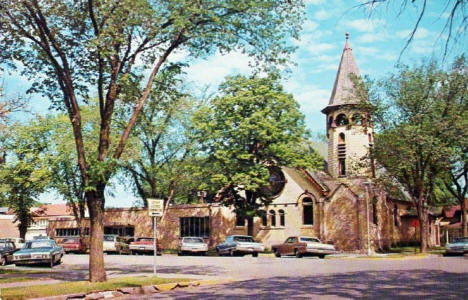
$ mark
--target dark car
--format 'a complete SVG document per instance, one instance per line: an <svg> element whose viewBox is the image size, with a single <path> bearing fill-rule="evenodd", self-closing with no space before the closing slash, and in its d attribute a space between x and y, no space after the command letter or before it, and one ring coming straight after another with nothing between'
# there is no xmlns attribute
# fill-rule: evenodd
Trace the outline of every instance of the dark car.
<svg viewBox="0 0 468 300"><path fill-rule="evenodd" d="M453 255L457 254L462 255L466 253L468 253L468 237L459 237L461 238L457 238L451 243L446 244L445 248L445 252L444 255Z"/></svg>
<svg viewBox="0 0 468 300"><path fill-rule="evenodd" d="M3 266L7 264L12 263L13 259L13 253L18 250L17 249L14 242L9 240L4 240L0 239L0 265Z"/></svg>
<svg viewBox="0 0 468 300"><path fill-rule="evenodd" d="M286 239L284 243L280 244L272 245L272 250L275 254L276 257L280 257L283 255L294 255L299 258L303 256L317 256L320 258L324 258L328 254L332 254L336 253L334 246L329 244L323 244L319 239L314 237L298 236L291 236Z"/></svg>
<svg viewBox="0 0 468 300"><path fill-rule="evenodd" d="M66 253L70 252L79 253L86 253L87 248L84 242L79 238L65 238L60 241L57 244L63 248L65 252Z"/></svg>
<svg viewBox="0 0 468 300"><path fill-rule="evenodd" d="M216 246L216 252L220 255L227 255L232 256L239 255L252 254L253 257L257 257L259 252L264 252L265 248L263 244L254 241L253 237L249 236L237 235L228 236L224 242Z"/></svg>
<svg viewBox="0 0 468 300"><path fill-rule="evenodd" d="M38 239L34 240L26 241L24 247L20 250L15 252L13 256L13 261L16 265L35 264L48 264L52 268L56 264L60 264L63 256L64 252L63 248L57 245L54 240L46 239Z"/></svg>

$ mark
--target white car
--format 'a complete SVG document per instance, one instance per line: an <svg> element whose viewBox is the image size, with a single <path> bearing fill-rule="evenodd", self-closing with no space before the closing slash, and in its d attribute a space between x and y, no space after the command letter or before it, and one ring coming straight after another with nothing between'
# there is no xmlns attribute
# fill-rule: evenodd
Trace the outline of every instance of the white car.
<svg viewBox="0 0 468 300"><path fill-rule="evenodd" d="M234 256L238 254L241 255L248 254L252 254L253 257L257 257L259 253L264 252L265 248L263 244L254 241L253 237L249 236L237 235L232 235L227 237L225 241L217 246L216 245L216 250L219 255L225 255Z"/></svg>
<svg viewBox="0 0 468 300"><path fill-rule="evenodd" d="M182 255L186 253L200 253L201 255L205 255L208 250L208 246L201 237L183 237L180 242L179 244L178 255Z"/></svg>

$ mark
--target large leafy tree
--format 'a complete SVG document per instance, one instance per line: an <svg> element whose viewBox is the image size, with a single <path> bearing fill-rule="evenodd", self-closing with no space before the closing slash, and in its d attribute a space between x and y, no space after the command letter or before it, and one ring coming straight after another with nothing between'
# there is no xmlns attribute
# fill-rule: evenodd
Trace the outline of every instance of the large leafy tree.
<svg viewBox="0 0 468 300"><path fill-rule="evenodd" d="M426 252L428 244L428 210L435 198L437 183L441 182L440 177L449 166L449 159L454 153L454 139L467 140L466 131L460 133L457 123L461 118L455 116L453 107L460 107L457 103L466 102L466 87L455 82L451 73L456 72L458 67L448 72L440 69L434 62L415 67L402 66L398 73L380 82L376 90L370 91L374 120L379 131L376 135L374 147L372 153L376 161L385 168L383 172L379 172L381 177L387 177L387 182L397 183L403 187L415 205L420 223L421 251Z"/></svg>
<svg viewBox="0 0 468 300"><path fill-rule="evenodd" d="M237 214L246 218L248 222L248 234L253 235L253 217L260 213L259 209L263 206L269 204L272 200L264 191L269 184L270 172L273 168L282 166L303 167L320 167L321 158L305 146L306 131L303 116L299 110L299 106L292 96L284 91L276 76L271 75L265 78L237 76L227 78L220 88L220 96L216 97L207 108L200 111L194 119L195 125L198 129L203 150L208 157L208 163L214 166L210 169L217 171L211 177L212 186L220 190L219 196L225 205L233 206Z"/></svg>
<svg viewBox="0 0 468 300"><path fill-rule="evenodd" d="M28 125L13 124L9 129L11 133L5 143L5 148L7 155L7 159L5 163L0 165L0 197L15 213L20 235L24 239L28 227L32 221L31 209L37 202L39 195L46 190L48 182L50 178L50 170L48 164L49 159L47 137L47 130L43 129L48 124L44 124L41 119L31 121Z"/></svg>
<svg viewBox="0 0 468 300"><path fill-rule="evenodd" d="M282 63L293 49L286 44L287 36L297 37L303 15L303 3L299 0L278 1L270 0L211 0L207 1L189 0L152 1L148 0L20 0L4 0L0 8L0 62L14 68L19 61L24 67L22 72L34 82L30 91L44 94L53 102L53 106L66 112L73 130L78 165L91 221L90 269L90 281L106 281L102 250L105 197L104 191L109 179L116 171L116 160L120 159L131 132L148 97L155 77L163 65L177 50L193 58L211 54L219 50L223 53L235 50L242 51L251 56L254 62L268 62L270 66ZM82 129L81 105L88 99L90 90L96 93L99 103L100 124L95 153L87 153ZM133 110L118 140L113 145L110 137L115 106L125 101ZM127 97L127 89L137 89L136 97ZM146 73L145 82L139 83Z"/></svg>

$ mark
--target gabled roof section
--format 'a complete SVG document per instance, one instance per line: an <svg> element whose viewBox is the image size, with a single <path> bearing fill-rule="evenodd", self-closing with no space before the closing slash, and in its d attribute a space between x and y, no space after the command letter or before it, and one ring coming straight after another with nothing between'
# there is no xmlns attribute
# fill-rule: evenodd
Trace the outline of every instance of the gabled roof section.
<svg viewBox="0 0 468 300"><path fill-rule="evenodd" d="M360 73L352 52L352 48L350 46L348 40L350 34L346 33L346 40L337 74L332 92L328 106L321 111L325 113L332 107L350 104L358 104L360 100L353 96L353 91L354 85L350 77L350 74L354 74L359 77Z"/></svg>

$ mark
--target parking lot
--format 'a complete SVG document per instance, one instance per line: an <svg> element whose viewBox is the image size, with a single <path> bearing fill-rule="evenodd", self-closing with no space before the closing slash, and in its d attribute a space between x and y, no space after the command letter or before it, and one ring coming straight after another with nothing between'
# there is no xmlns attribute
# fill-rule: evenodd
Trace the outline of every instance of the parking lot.
<svg viewBox="0 0 468 300"><path fill-rule="evenodd" d="M329 259L284 257L261 256L256 258L250 256L238 257L223 257L181 256L165 255L157 257L158 275L164 277L178 277L208 279L230 279L231 283L176 291L157 295L162 297L186 299L193 298L249 298L254 295L261 299L284 298L293 295L298 298L393 298L410 299L428 297L432 299L464 299L468 293L468 257L448 257L432 256L424 258L380 259L338 258ZM151 274L153 256L105 255L106 268L109 276ZM69 254L64 257L62 265L56 267L48 274L50 278L65 280L86 280L88 269L88 255L75 255Z"/></svg>

